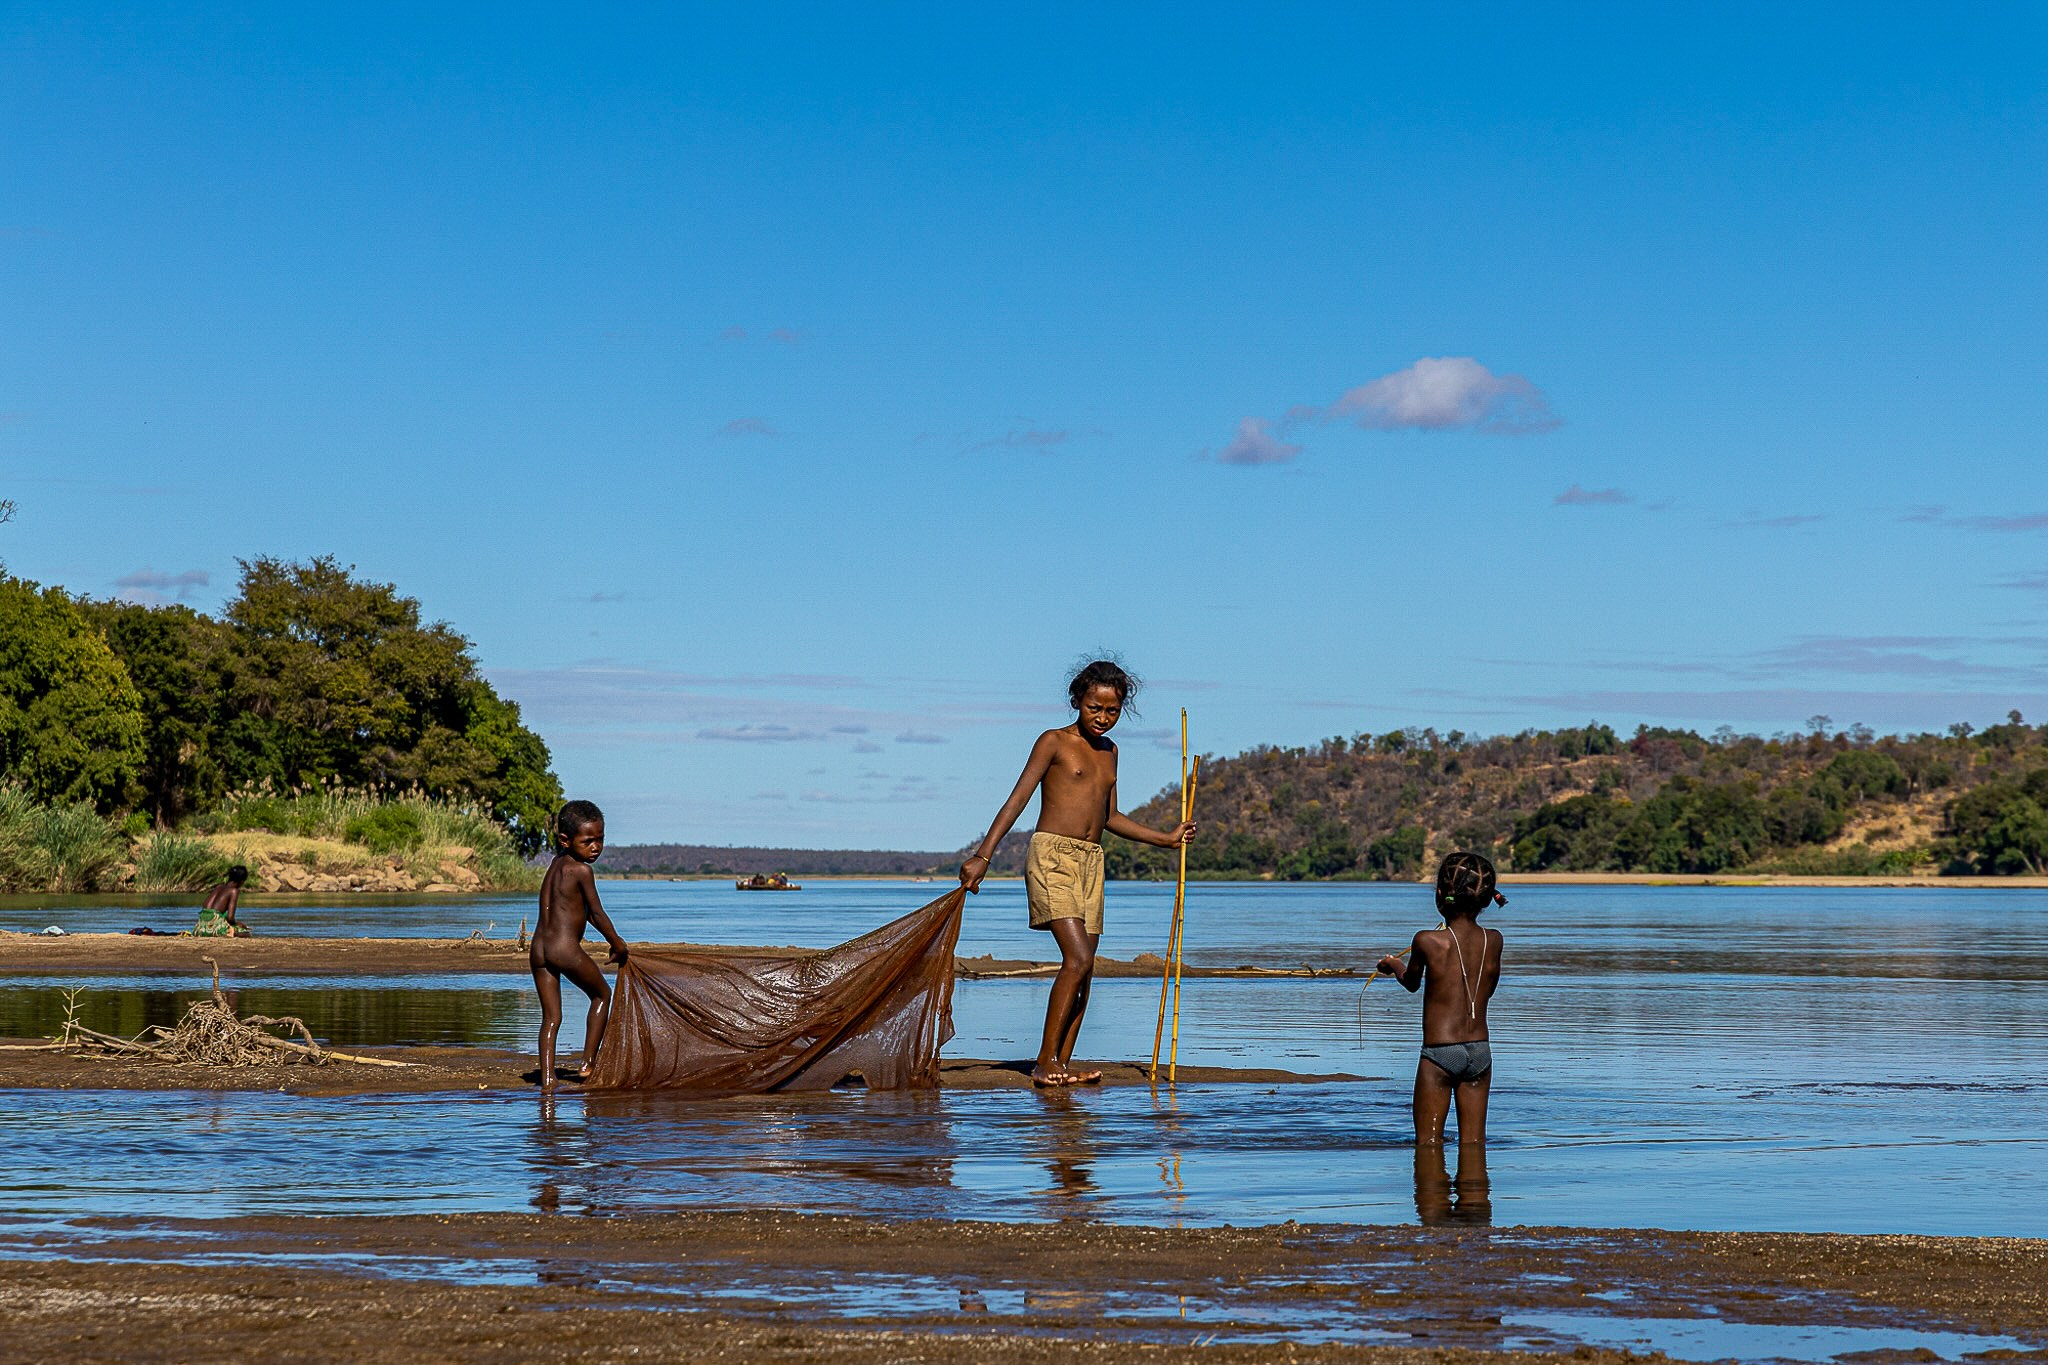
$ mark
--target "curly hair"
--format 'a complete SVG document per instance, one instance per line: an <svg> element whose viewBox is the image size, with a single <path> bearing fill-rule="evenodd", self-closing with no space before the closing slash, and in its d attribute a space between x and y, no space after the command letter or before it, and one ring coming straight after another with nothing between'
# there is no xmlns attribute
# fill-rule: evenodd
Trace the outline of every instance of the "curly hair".
<svg viewBox="0 0 2048 1365"><path fill-rule="evenodd" d="M1069 705L1078 710L1084 697L1091 688L1098 685L1108 686L1115 690L1124 709L1136 714L1132 701L1142 684L1138 678L1131 674L1116 660L1105 658L1092 661L1079 668L1068 684Z"/></svg>
<svg viewBox="0 0 2048 1365"><path fill-rule="evenodd" d="M1448 854L1440 864L1436 881L1435 901L1439 912L1447 916L1454 914L1477 915L1490 904L1505 904L1506 898L1498 892L1496 870L1489 860L1480 854L1466 851Z"/></svg>
<svg viewBox="0 0 2048 1365"><path fill-rule="evenodd" d="M595 803L585 800L572 800L562 805L555 818L555 826L558 833L563 839L571 839L586 826L594 822L604 820L603 812Z"/></svg>

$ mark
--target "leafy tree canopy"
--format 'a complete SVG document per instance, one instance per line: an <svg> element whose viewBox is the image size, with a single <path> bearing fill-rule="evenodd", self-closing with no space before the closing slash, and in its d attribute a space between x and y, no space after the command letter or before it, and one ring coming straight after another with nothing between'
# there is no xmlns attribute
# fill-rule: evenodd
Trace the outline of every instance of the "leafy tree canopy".
<svg viewBox="0 0 2048 1365"><path fill-rule="evenodd" d="M140 697L125 668L101 634L59 589L45 590L19 579L0 578L0 774L43 801L88 802L106 811L126 803L135 790L144 755L145 724Z"/></svg>
<svg viewBox="0 0 2048 1365"><path fill-rule="evenodd" d="M445 623L422 623L419 603L388 585L359 580L330 557L299 563L260 557L243 563L239 594L223 614L232 636L222 675L221 762L230 780L300 786L317 783L417 785L434 794L467 794L484 801L528 849L537 849L561 792L544 743L522 725L517 706L500 698L478 674L468 641Z"/></svg>
<svg viewBox="0 0 2048 1365"><path fill-rule="evenodd" d="M9 610L35 612L40 632L6 626L7 650L28 659L28 640L62 637L100 669L77 672L74 690L45 705L79 708L89 696L126 710L129 737L118 744L104 737L39 757L39 793L89 792L103 807L134 801L163 825L216 805L232 789L267 782L283 790L323 784L417 787L434 796L475 801L511 830L523 852L538 851L561 793L545 744L479 674L467 640L445 623L422 621L420 604L392 586L363 580L329 557L301 563L261 557L243 564L237 595L218 620L181 606L66 600L61 593L15 593ZM0 656L0 668L40 678L52 668ZM38 681L12 690L42 698L55 685ZM65 731L44 721L31 728L59 737Z"/></svg>

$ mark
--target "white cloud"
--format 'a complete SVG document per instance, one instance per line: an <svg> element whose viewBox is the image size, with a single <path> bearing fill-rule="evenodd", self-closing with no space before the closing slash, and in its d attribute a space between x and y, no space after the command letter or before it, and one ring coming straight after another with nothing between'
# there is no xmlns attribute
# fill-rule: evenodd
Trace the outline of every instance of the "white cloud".
<svg viewBox="0 0 2048 1365"><path fill-rule="evenodd" d="M895 742L901 744L937 745L949 742L945 736L929 732L913 730L907 730L896 736Z"/></svg>
<svg viewBox="0 0 2048 1365"><path fill-rule="evenodd" d="M1217 454L1218 462L1245 465L1284 463L1291 460L1302 450L1302 446L1285 442L1272 433L1266 419L1248 415L1240 420L1236 434Z"/></svg>
<svg viewBox="0 0 2048 1365"><path fill-rule="evenodd" d="M779 434L778 430L762 418L749 416L732 419L724 424L719 430L719 434L729 437L737 437L756 435L773 437Z"/></svg>
<svg viewBox="0 0 2048 1365"><path fill-rule="evenodd" d="M1496 375L1471 357L1425 357L1402 369L1349 390L1323 414L1325 420L1348 419L1369 430L1474 430L1494 434L1528 434L1552 429L1561 424L1537 386L1518 374Z"/></svg>

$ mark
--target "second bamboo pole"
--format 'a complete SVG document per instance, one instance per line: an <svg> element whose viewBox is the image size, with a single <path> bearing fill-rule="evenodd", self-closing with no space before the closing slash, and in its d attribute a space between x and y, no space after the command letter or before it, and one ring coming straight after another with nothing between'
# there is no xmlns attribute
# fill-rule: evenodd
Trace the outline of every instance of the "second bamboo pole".
<svg viewBox="0 0 2048 1365"><path fill-rule="evenodd" d="M1185 854L1183 845L1181 868L1170 918L1168 942L1166 946L1151 1065L1148 1070L1148 1079L1156 1083L1160 1055L1165 1036L1169 993L1173 977L1173 964L1179 949L1185 889ZM1181 783L1180 787L1182 822L1187 819L1189 769L1187 735L1187 715L1184 707L1181 712Z"/></svg>
<svg viewBox="0 0 2048 1365"><path fill-rule="evenodd" d="M1182 974L1185 915L1187 846L1184 842L1180 845L1179 872L1171 965L1173 983L1172 1024L1168 1074L1170 1085L1176 1080L1180 990ZM1191 819L1196 785L1199 777L1199 761L1197 757L1184 785L1182 800L1182 823Z"/></svg>

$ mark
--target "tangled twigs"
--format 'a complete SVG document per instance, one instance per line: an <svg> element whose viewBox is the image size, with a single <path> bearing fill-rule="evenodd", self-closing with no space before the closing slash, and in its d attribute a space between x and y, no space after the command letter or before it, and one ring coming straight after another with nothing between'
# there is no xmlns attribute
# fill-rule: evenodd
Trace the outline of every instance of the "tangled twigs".
<svg viewBox="0 0 2048 1365"><path fill-rule="evenodd" d="M193 1002L175 1028L154 1026L135 1038L123 1039L87 1028L76 1022L76 992L71 993L68 1016L54 1047L81 1049L97 1055L140 1058L172 1064L235 1067L258 1066L292 1059L318 1065L334 1060L388 1067L405 1067L413 1064L320 1048L307 1025L297 1017L238 1016L221 989L218 960L209 956L203 958L213 969L210 998ZM295 1041L264 1031L269 1028L289 1028L304 1041Z"/></svg>

